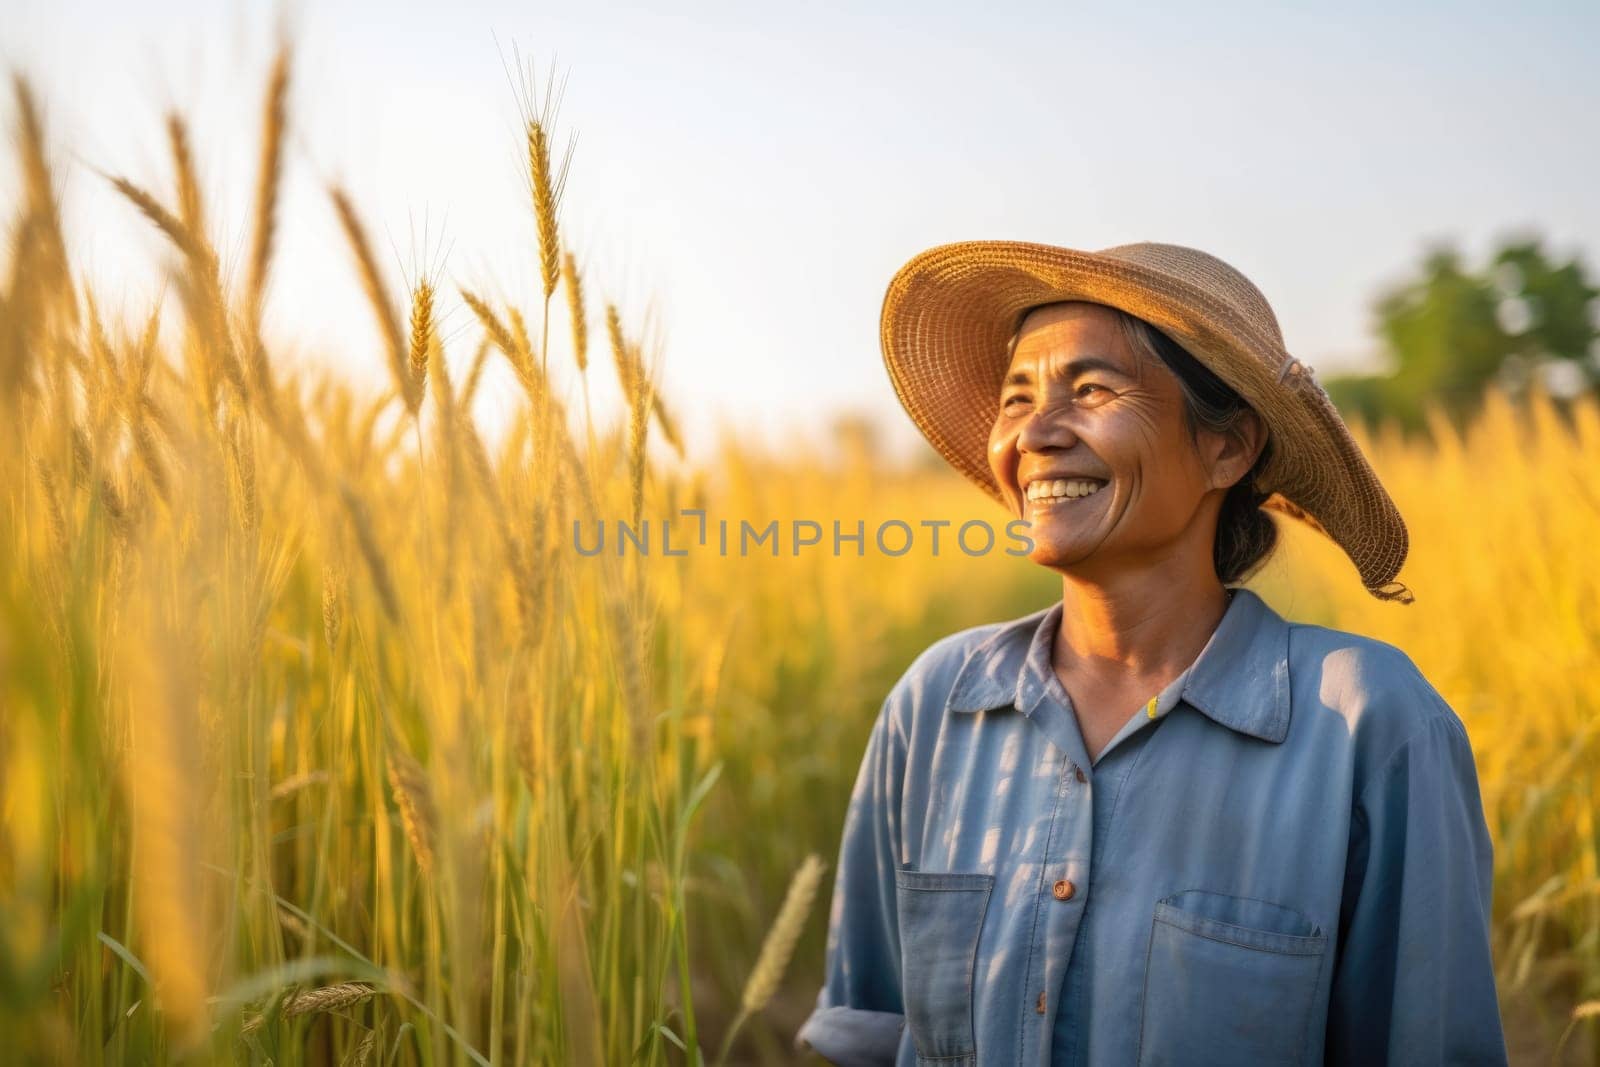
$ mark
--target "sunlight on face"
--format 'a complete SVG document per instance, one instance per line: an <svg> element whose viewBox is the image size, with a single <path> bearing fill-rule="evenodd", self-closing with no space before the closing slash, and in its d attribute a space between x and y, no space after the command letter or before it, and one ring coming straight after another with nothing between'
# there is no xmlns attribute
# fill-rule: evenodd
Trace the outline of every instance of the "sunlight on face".
<svg viewBox="0 0 1600 1067"><path fill-rule="evenodd" d="M1031 523L1035 547L1030 559L1053 569L1097 576L1148 560L1188 537L1212 537L1220 499L1185 422L1181 384L1164 364L1141 356L1129 346L1115 312L1101 305L1069 301L1036 309L1026 316L1001 388L1000 410L990 434L989 462L1008 507ZM1201 507L1210 492L1215 498L1212 508Z"/></svg>

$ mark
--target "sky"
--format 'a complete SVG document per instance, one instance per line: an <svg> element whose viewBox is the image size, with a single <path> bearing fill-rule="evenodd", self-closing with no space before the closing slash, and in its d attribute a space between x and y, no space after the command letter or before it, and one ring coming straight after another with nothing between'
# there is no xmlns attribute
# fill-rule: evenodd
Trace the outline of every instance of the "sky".
<svg viewBox="0 0 1600 1067"><path fill-rule="evenodd" d="M724 424L784 445L845 409L868 414L892 441L916 440L883 373L877 321L888 278L918 250L948 241L1004 237L1091 250L1144 239L1196 246L1251 276L1273 304L1291 352L1323 374L1379 366L1369 307L1384 285L1408 274L1433 242L1453 241L1475 259L1506 235L1533 232L1600 271L1600 140L1592 135L1600 103L1600 3L1373 3L1039 4L647 4L486 0L427 6L345 0L292 4L0 0L0 63L29 75L42 95L61 167L71 248L108 305L134 316L153 293L165 251L95 169L166 192L171 186L161 119L173 107L188 116L223 257L236 266L247 247L261 97L278 27L292 30L291 145L267 323L281 360L331 363L357 383L382 384L387 367L324 191L330 181L346 185L378 241L397 295L421 265L442 260L444 280L536 308L539 286L514 79L565 77L556 136L578 135L561 220L597 300L612 299L660 354L660 384L701 450ZM466 361L477 338L469 313L453 297L444 304L451 360ZM593 378L595 405L605 411L616 391L604 372ZM15 203L16 175L0 163L0 206ZM505 404L510 388L493 388L484 403Z"/></svg>

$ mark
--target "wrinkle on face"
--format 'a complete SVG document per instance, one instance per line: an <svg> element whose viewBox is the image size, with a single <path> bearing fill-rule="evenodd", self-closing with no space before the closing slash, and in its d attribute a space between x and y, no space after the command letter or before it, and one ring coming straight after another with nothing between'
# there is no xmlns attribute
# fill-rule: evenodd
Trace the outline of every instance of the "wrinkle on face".
<svg viewBox="0 0 1600 1067"><path fill-rule="evenodd" d="M1035 308L1023 321L1001 391L1001 405L990 436L990 466L1012 511L1033 523L1034 561L1061 570L1104 552L1160 552L1162 541L1187 535L1212 484L1188 427L1181 384L1170 370L1130 346L1113 309L1080 301ZM1054 470L1089 473L1110 479L1102 489L1088 497L1030 511L1023 482L1027 477ZM1097 357L1113 363L1118 370L1082 369L1068 377L1074 362Z"/></svg>

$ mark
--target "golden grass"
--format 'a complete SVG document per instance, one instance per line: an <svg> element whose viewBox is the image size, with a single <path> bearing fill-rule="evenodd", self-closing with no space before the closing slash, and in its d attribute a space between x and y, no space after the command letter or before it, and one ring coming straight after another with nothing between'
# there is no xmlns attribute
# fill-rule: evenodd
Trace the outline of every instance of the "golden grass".
<svg viewBox="0 0 1600 1067"><path fill-rule="evenodd" d="M453 284L413 286L409 339L352 202L336 188L329 247L348 246L391 367L392 389L373 398L306 371L274 381L272 347L255 326L269 287L289 65L275 62L266 103L250 266L235 292L218 273L183 121L168 120L176 207L128 180L116 188L179 252L180 321L164 333L154 308L130 326L106 320L67 262L45 130L26 84L15 86L21 192L0 284L0 923L0 1026L20 1060L103 1062L684 1063L690 1050L721 1047L733 1060L782 1062L821 977L825 872L874 710L914 654L951 630L1029 612L1060 593L1051 577L1014 558L942 552L884 558L871 542L878 523L1004 518L943 466L889 464L869 428L848 424L775 455L736 439L693 468L661 455L647 424L676 446L676 427L619 308L605 312L624 408L574 427L549 371L554 360L588 361L577 262L552 237L563 167L531 158L544 306L534 332L515 305L460 291L473 333L456 353L437 329ZM1253 584L1288 616L1368 633L1400 644L1461 714L1473 739L1496 850L1495 941L1503 1003L1551 1048L1566 1028L1568 1053L1589 1044L1600 996L1600 706L1600 464L1600 405L1490 397L1476 421L1406 441L1386 429L1362 441L1412 526L1411 606L1374 602L1331 544L1286 524L1282 553ZM737 554L738 520L863 524L864 551ZM508 360L526 398L503 437L486 441L471 412L491 347ZM571 533L598 518L651 521L652 555L578 555ZM549 343L549 302L563 283L576 333L565 350ZM733 554L718 553L718 520L733 522ZM668 517L683 558L661 555Z"/></svg>

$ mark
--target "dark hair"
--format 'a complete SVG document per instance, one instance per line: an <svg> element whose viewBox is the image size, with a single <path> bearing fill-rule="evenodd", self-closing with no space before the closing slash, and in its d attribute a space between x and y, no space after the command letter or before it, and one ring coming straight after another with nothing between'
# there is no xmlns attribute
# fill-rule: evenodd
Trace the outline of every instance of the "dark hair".
<svg viewBox="0 0 1600 1067"><path fill-rule="evenodd" d="M1252 409L1234 389L1170 337L1146 321L1114 307L1131 348L1158 359L1175 375L1183 392L1185 419L1192 439L1197 439L1200 429L1219 434L1232 433L1240 418ZM1270 460L1273 444L1270 434L1251 469L1226 491L1219 513L1213 555L1217 577L1225 584L1240 583L1265 564L1278 543L1278 529L1268 513L1259 506L1271 495L1258 490L1255 478Z"/></svg>

